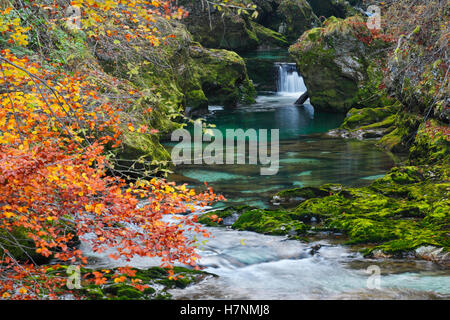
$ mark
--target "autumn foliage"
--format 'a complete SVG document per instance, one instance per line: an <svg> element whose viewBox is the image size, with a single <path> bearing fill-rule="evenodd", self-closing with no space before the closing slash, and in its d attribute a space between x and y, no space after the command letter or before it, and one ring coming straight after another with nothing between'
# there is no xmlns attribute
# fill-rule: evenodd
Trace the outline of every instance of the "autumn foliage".
<svg viewBox="0 0 450 320"><path fill-rule="evenodd" d="M111 163L103 150L120 145L123 127L117 114L121 108L104 101L96 85L84 75L64 72L63 68L51 63L44 64L24 55L18 56L6 47L0 51L0 298L15 299L55 298L67 292L65 276L54 276L47 267L33 260L32 252L62 264L86 265L87 259L77 244L84 240L96 253L113 249L109 257L129 261L133 256L160 257L163 265L169 267L176 262L195 266L196 258L194 242L185 236L187 230L203 232L196 223L196 216L175 216L171 219L163 219L168 215L173 215L207 205L220 198L210 191L198 194L194 191L157 178L145 177L131 183L111 174ZM82 0L72 2L81 6L86 17L82 24L95 36L117 32L113 24L126 26L124 38L145 40L157 45L162 41L150 26L154 15L176 18L184 14L182 10L175 9L169 1L112 1ZM21 25L21 19L14 16L14 7L1 11L0 31L12 46L26 46L29 40L27 33L33 27ZM133 271L129 268L120 268L114 282L127 282L141 290L146 287L133 277ZM97 284L102 284L103 274L109 270L94 271L90 279ZM43 8L52 12L61 4L52 2Z"/></svg>

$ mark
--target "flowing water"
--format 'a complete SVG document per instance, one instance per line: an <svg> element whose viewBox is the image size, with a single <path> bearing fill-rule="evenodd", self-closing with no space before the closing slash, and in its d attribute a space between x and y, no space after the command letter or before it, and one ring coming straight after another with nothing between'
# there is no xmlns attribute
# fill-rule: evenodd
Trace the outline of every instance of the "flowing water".
<svg viewBox="0 0 450 320"><path fill-rule="evenodd" d="M209 272L217 275L185 289L171 290L175 299L429 299L450 298L450 272L430 262L414 260L369 260L362 257L355 248L340 245L345 239L340 235L321 235L309 243L287 239L280 236L271 236L225 228L207 228L214 236L199 248L200 264ZM384 175L394 164L393 156L374 147L373 142L346 140L327 136L325 132L339 126L344 117L336 114L316 113L311 105L297 106L292 104L306 88L292 63L274 63L278 92L265 92L258 97L256 105L242 106L232 110L225 110L219 106L211 106L206 121L215 124L223 133L227 129L280 129L280 168L277 175L261 177L259 165L185 165L177 167L176 173L169 179L187 183L193 187L201 188L204 181L228 198L228 202L215 205L247 204L268 207L271 196L278 191L288 188L307 186L316 186L326 183L338 183L355 186L368 184L375 179ZM124 265L124 261L109 260L106 253L97 256L96 267ZM366 271L373 265L380 271L379 289L370 289L371 274ZM136 267L143 268L158 264L158 260L145 258L134 258L131 264ZM316 254L312 254L310 248L317 244L322 245Z"/></svg>
<svg viewBox="0 0 450 320"><path fill-rule="evenodd" d="M299 75L295 63L276 63L275 65L278 70L277 85L277 91L279 94L292 93L302 93L306 91L306 87L302 79Z"/></svg>

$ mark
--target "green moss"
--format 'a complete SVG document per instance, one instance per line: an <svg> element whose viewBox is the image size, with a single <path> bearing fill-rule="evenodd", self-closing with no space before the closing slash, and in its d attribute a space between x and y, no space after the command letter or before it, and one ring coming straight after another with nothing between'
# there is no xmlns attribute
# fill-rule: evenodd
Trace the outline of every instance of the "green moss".
<svg viewBox="0 0 450 320"><path fill-rule="evenodd" d="M444 133L448 125L439 122L436 120L429 120L427 123L420 126L415 138L414 142L409 150L410 160L415 163L419 164L430 163L449 162L450 158L449 152L450 146L450 138L446 135Z"/></svg>
<svg viewBox="0 0 450 320"><path fill-rule="evenodd" d="M237 230L244 230L273 235L285 235L289 234L296 235L304 234L309 229L303 222L293 219L292 216L283 211L276 211L256 209L252 209L242 213L232 227Z"/></svg>
<svg viewBox="0 0 450 320"><path fill-rule="evenodd" d="M255 32L259 42L259 46L270 47L288 47L289 43L285 37L285 36L271 29L265 27L255 22L251 21L251 24Z"/></svg>
<svg viewBox="0 0 450 320"><path fill-rule="evenodd" d="M106 279L106 283L99 285L94 284L88 281L94 277L90 274L95 270L83 268L80 269L82 278L81 289L75 289L74 294L83 296L88 299L97 300L158 300L162 299L166 300L172 297L166 290L176 288L184 288L191 284L202 280L205 275L213 275L199 270L193 270L183 267L173 267L174 276L178 279L170 279L168 270L160 267L153 267L148 269L133 269L136 273L134 278L141 281L139 284L144 285L148 285L148 287L142 290L136 289L128 279L124 282L115 283L113 275L119 275L116 269L112 269L109 273L103 273L103 277ZM58 277L67 276L67 270L68 266L60 266L57 268L53 267L47 268L47 273Z"/></svg>
<svg viewBox="0 0 450 320"><path fill-rule="evenodd" d="M225 208L225 209L213 211L202 215L198 220L199 223L209 226L223 226L223 219L235 215L241 215L244 211L254 209L256 208L244 205L242 206L234 206ZM218 217L215 219L211 218L214 216Z"/></svg>
<svg viewBox="0 0 450 320"><path fill-rule="evenodd" d="M193 111L200 110L204 110L208 108L208 100L203 91L199 89L200 90L194 90L187 92L185 96L186 102L185 102L188 107Z"/></svg>
<svg viewBox="0 0 450 320"><path fill-rule="evenodd" d="M286 24L287 28L285 34L288 41L294 41L298 39L298 37L302 35L302 33L309 29L320 22L319 21L308 2L305 0L282 0L279 5L277 10L278 14L282 16L283 20Z"/></svg>
<svg viewBox="0 0 450 320"><path fill-rule="evenodd" d="M343 124L342 123L341 128L350 130L362 127L365 128L371 128L375 127L388 126L392 125L395 120L393 113L396 111L395 108L388 106L390 107L374 108L352 109L348 112ZM391 118L387 121L383 121L389 117Z"/></svg>
<svg viewBox="0 0 450 320"><path fill-rule="evenodd" d="M349 243L377 244L372 249L380 249L387 252L395 252L412 250L423 245L431 245L440 246L448 249L448 230L449 222L448 203L446 199L450 193L450 184L447 179L448 167L420 167L410 166L406 167L395 168L384 177L377 180L368 187L343 189L335 194L322 198L316 198L305 201L294 210L304 222L314 216L320 223L315 227L324 230L338 231L345 232L349 237Z"/></svg>
<svg viewBox="0 0 450 320"><path fill-rule="evenodd" d="M377 59L382 58L380 52L385 45L376 41L369 44L364 43L360 39L369 35L369 30L359 26L364 25L362 17L353 17L342 19L331 17L324 22L322 28L316 28L306 31L295 44L290 47L289 52L297 63L297 67L302 75L309 93L311 103L318 111L336 112L345 113L353 107L382 107L377 90L379 86L377 86L383 78ZM369 55L371 59L367 59Z"/></svg>

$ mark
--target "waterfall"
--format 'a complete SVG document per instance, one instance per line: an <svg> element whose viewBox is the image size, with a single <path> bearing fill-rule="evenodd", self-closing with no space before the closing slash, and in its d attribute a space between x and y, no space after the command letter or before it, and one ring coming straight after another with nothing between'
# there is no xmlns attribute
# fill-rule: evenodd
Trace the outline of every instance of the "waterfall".
<svg viewBox="0 0 450 320"><path fill-rule="evenodd" d="M298 73L295 63L276 63L276 68L278 69L277 88L278 93L302 93L306 91L306 88L302 77Z"/></svg>

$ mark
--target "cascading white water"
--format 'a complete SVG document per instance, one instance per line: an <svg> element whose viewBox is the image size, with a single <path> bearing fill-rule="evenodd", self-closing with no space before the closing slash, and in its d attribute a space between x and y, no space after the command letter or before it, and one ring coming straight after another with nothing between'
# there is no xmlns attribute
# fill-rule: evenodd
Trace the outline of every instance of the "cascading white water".
<svg viewBox="0 0 450 320"><path fill-rule="evenodd" d="M302 93L307 90L302 77L298 73L295 63L275 63L278 70L277 89L278 93Z"/></svg>

